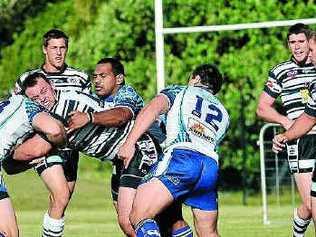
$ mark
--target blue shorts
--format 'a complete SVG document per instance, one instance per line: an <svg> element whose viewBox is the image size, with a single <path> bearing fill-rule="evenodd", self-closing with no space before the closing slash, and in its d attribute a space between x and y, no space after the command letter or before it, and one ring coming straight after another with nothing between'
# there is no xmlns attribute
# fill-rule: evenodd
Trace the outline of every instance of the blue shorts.
<svg viewBox="0 0 316 237"><path fill-rule="evenodd" d="M175 200L180 200L190 207L208 211L218 210L217 195L217 183L219 170L217 162L210 157L195 151L183 149L175 149L171 152L166 153L164 158L158 164L152 172L153 172L151 177L157 177L167 188Z"/></svg>

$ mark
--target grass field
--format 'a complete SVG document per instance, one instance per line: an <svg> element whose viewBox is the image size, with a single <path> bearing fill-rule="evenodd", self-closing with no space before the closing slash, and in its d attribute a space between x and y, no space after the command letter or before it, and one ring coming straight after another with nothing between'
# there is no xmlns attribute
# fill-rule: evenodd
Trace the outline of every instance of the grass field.
<svg viewBox="0 0 316 237"><path fill-rule="evenodd" d="M80 169L78 185L77 184L76 191L68 208L66 216L65 237L92 237L123 236L120 231L116 221L116 215L111 202L109 181L110 173L108 169L102 173L97 173L84 169ZM266 226L262 224L262 210L260 202L260 196L250 197L248 206L241 206L241 193L235 193L221 192L219 197L220 201L220 208L219 229L222 237L281 237L291 236L290 225L292 210L291 205L274 206L271 209L271 224ZM6 182L16 210L22 237L35 237L40 236L42 217L47 207L48 199L46 190L40 179L31 171L15 176L6 177ZM191 215L189 209L185 207L185 217L191 223ZM311 225L306 235L308 237L313 237L313 226Z"/></svg>

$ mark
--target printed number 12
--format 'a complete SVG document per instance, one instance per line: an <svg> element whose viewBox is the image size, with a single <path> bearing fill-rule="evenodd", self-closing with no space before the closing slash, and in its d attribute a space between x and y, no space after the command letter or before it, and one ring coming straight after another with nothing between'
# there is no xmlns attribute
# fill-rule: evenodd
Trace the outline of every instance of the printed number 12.
<svg viewBox="0 0 316 237"><path fill-rule="evenodd" d="M213 122L216 121L221 122L222 120L222 114L221 110L217 108L214 104L209 104L208 107L209 111L207 112L214 112L212 113L206 113L205 122L206 122L215 128L216 132L218 130L218 126ZM202 117L202 110L203 98L199 96L196 96L197 101L195 107L195 108L192 112L192 114L200 118Z"/></svg>

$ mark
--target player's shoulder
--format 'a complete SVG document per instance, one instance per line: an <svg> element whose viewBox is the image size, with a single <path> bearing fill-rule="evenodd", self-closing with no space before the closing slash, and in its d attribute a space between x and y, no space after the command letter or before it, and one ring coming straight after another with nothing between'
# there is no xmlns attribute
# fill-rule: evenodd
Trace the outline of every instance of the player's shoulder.
<svg viewBox="0 0 316 237"><path fill-rule="evenodd" d="M67 65L67 66L64 73L68 73L77 75L85 79L88 79L88 75L84 70L71 66Z"/></svg>
<svg viewBox="0 0 316 237"><path fill-rule="evenodd" d="M26 71L21 74L20 75L18 79L21 81L24 81L26 77L34 73L38 73L43 71L42 70L41 68L33 68L35 69L30 69Z"/></svg>
<svg viewBox="0 0 316 237"><path fill-rule="evenodd" d="M276 75L286 70L297 67L297 63L296 65L291 59L284 61L280 63L279 63L271 68L270 71L272 73Z"/></svg>
<svg viewBox="0 0 316 237"><path fill-rule="evenodd" d="M178 85L171 85L169 86L168 86L162 90L161 91L160 93L165 94L169 94L169 93L173 94L177 94L182 91L186 89L187 87L188 86Z"/></svg>

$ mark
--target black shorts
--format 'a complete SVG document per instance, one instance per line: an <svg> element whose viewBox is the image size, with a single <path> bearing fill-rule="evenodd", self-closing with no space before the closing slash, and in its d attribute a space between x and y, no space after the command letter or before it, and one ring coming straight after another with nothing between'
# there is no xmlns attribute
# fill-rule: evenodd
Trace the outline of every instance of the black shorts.
<svg viewBox="0 0 316 237"><path fill-rule="evenodd" d="M158 157L161 152L161 148L153 138L149 135L145 133L141 138L137 141L135 154L129 165L127 169L124 168L123 161L115 157L113 160L113 171L111 179L111 187L112 197L114 201L117 201L119 187L126 187L136 189L140 183L142 179L149 171L152 165L158 161Z"/></svg>
<svg viewBox="0 0 316 237"><path fill-rule="evenodd" d="M55 155L57 155L61 157L63 161L62 164L64 171L65 176L67 181L70 182L75 181L77 180L77 176L79 157L79 152L75 150L59 150L52 153ZM54 166L52 165L60 164L60 162L55 162L57 163L52 162L54 163L43 163L43 165L36 166L35 169L37 172L40 176L42 172L49 167Z"/></svg>
<svg viewBox="0 0 316 237"><path fill-rule="evenodd" d="M312 134L310 135L306 135L300 138L287 143L286 145L287 149L287 153L289 165L290 172L293 173L305 173L312 172L314 169L316 154L316 135Z"/></svg>

